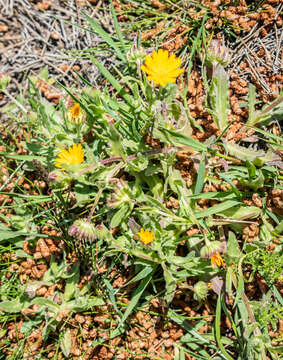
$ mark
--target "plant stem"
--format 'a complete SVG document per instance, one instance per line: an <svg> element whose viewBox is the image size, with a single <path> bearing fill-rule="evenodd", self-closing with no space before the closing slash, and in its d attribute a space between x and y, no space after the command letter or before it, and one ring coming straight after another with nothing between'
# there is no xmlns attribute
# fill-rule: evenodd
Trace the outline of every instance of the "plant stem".
<svg viewBox="0 0 283 360"><path fill-rule="evenodd" d="M26 114L29 112L24 108L22 104L21 104L11 95L6 91L4 92L7 97L13 102Z"/></svg>
<svg viewBox="0 0 283 360"><path fill-rule="evenodd" d="M171 147L164 148L158 149L154 149L147 151L142 152L137 154L133 154L126 157L125 161L127 162L136 159L140 153L143 156L151 156L163 153L167 153L172 150L176 151L180 149L177 147L172 147L174 146ZM78 173L78 176L80 176L94 168L99 165L103 165L111 163L117 161L123 161L123 157L117 156L119 157L113 157L105 159L93 164L86 168L82 170Z"/></svg>

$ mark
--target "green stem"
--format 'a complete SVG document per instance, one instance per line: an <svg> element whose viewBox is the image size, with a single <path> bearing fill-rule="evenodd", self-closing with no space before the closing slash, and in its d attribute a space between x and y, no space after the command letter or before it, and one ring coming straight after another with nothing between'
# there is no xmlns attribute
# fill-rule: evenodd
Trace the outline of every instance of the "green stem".
<svg viewBox="0 0 283 360"><path fill-rule="evenodd" d="M234 162L238 164L242 162L241 160L231 157L227 155L222 154L218 152L217 151L215 155L219 157L223 158L230 161Z"/></svg>
<svg viewBox="0 0 283 360"><path fill-rule="evenodd" d="M4 91L5 95L13 102L26 114L29 112L24 108L22 104L21 104L11 95L6 91Z"/></svg>

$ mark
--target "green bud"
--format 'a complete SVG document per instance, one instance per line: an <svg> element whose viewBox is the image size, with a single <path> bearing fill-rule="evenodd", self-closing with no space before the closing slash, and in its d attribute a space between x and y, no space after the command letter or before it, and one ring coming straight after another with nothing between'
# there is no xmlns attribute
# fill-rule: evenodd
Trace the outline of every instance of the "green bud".
<svg viewBox="0 0 283 360"><path fill-rule="evenodd" d="M140 66L145 60L146 56L146 52L145 51L142 47L138 48L136 44L134 44L126 56L129 63L131 65L137 66L138 65Z"/></svg>
<svg viewBox="0 0 283 360"><path fill-rule="evenodd" d="M204 301L206 299L208 292L208 288L207 284L203 281L198 281L194 286L193 290L194 292L193 298L197 301Z"/></svg>
<svg viewBox="0 0 283 360"><path fill-rule="evenodd" d="M85 95L86 95L94 99L97 99L101 97L101 92L100 90L95 88L96 87L87 87L83 89L82 94Z"/></svg>
<svg viewBox="0 0 283 360"><path fill-rule="evenodd" d="M29 119L32 123L33 122L37 121L38 117L36 112L32 111L28 111L26 117L27 115L28 121Z"/></svg>
<svg viewBox="0 0 283 360"><path fill-rule="evenodd" d="M111 196L111 197L108 201L108 206L113 209L120 208L125 204L129 205L133 202L131 198L131 190L127 183L122 180L115 180L116 183L114 187L114 192Z"/></svg>
<svg viewBox="0 0 283 360"><path fill-rule="evenodd" d="M225 46L223 41L214 39L215 40L211 40L210 45L207 51L206 56L206 62L211 66L220 64L224 67L228 65L230 61L230 56L229 49Z"/></svg>

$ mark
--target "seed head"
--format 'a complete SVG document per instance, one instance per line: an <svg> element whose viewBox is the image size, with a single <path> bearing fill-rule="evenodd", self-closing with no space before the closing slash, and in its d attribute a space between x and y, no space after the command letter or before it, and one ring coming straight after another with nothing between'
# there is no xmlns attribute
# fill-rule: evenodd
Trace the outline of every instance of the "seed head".
<svg viewBox="0 0 283 360"><path fill-rule="evenodd" d="M206 58L207 63L211 66L220 64L220 65L224 66L224 67L228 65L230 61L230 54L229 49L225 46L223 41L214 39L215 40L211 40L210 45L207 51Z"/></svg>
<svg viewBox="0 0 283 360"><path fill-rule="evenodd" d="M193 292L194 290L194 294L193 296L196 301L204 301L206 299L208 292L208 288L207 284L203 281L199 281L194 285Z"/></svg>
<svg viewBox="0 0 283 360"><path fill-rule="evenodd" d="M70 226L68 230L68 234L73 237L75 237L75 236L80 240L88 240L91 242L95 241L96 235L95 228L93 224L91 223L85 218L86 219L80 219L75 221L73 225Z"/></svg>

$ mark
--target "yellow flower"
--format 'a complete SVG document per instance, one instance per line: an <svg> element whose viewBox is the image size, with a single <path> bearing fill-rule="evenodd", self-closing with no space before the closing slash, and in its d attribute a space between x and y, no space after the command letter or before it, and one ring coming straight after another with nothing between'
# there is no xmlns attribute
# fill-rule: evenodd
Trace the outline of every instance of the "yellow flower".
<svg viewBox="0 0 283 360"><path fill-rule="evenodd" d="M216 264L217 267L221 267L224 263L224 262L219 252L216 252L212 254L211 259L211 264L213 268Z"/></svg>
<svg viewBox="0 0 283 360"><path fill-rule="evenodd" d="M56 159L56 167L62 168L61 164L62 165L70 165L81 164L84 160L84 153L82 149L82 145L80 144L74 144L73 147L69 147L68 150L63 149L61 151Z"/></svg>
<svg viewBox="0 0 283 360"><path fill-rule="evenodd" d="M213 289L213 285L212 282L208 282L207 285L208 290L212 290Z"/></svg>
<svg viewBox="0 0 283 360"><path fill-rule="evenodd" d="M140 237L141 242L147 245L151 243L154 239L154 232L149 231L145 230L142 227L140 231L138 234Z"/></svg>
<svg viewBox="0 0 283 360"><path fill-rule="evenodd" d="M176 57L174 54L169 55L168 51L166 50L159 49L157 53L155 50L151 56L147 56L144 65L141 66L141 69L148 74L147 79L153 81L155 85L159 85L164 86L168 83L175 83L176 79L184 70L183 68L179 69L179 67L181 64L181 59Z"/></svg>
<svg viewBox="0 0 283 360"><path fill-rule="evenodd" d="M74 105L70 108L68 110L67 115L67 119L71 122L76 124L80 124L84 119L84 113L79 103L74 103Z"/></svg>

